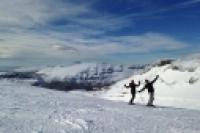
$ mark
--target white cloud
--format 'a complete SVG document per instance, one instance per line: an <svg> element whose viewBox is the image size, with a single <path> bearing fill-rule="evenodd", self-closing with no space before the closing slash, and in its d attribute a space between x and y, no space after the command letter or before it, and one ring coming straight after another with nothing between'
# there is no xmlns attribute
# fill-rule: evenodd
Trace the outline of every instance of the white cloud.
<svg viewBox="0 0 200 133"><path fill-rule="evenodd" d="M147 33L142 35L134 36L107 37L98 39L84 38L76 38L76 36L66 36L65 39L60 38L57 38L58 34L47 36L29 33L29 34L12 35L8 34L4 36L5 39L2 43L1 41L0 50L1 48L0 55L1 58L10 57L22 57L26 56L37 58L41 58L61 57L77 59L82 58L88 58L92 57L93 58L107 54L128 53L137 53L152 52L160 50L174 50L186 47L186 44L171 37L162 34L154 33Z"/></svg>
<svg viewBox="0 0 200 133"><path fill-rule="evenodd" d="M200 3L200 0L186 0L182 2L178 2L178 3L173 5L164 7L162 8L159 6L153 10L152 11L153 4L155 7L156 3L157 2L147 1L149 2L144 1L140 1L140 0L137 1L133 0L134 3L139 3L139 4L144 6L144 8L149 7L151 7L151 10L150 11L146 10L141 12L134 12L130 14L126 15L120 18L129 19L127 18L131 19L129 18L135 18L135 19L139 17L143 18L145 17L152 16L154 15L163 13L171 11L182 8L186 8L192 5Z"/></svg>
<svg viewBox="0 0 200 133"><path fill-rule="evenodd" d="M61 17L70 17L82 14L88 12L88 9L86 5L79 5L66 2L66 3L59 0L58 1L48 0L14 0L10 1L6 0L1 0L0 7L0 24L2 24L12 26L31 27L37 24L46 24L49 20Z"/></svg>
<svg viewBox="0 0 200 133"><path fill-rule="evenodd" d="M94 38L90 36L103 34L109 31L115 31L130 25L130 19L123 17L122 18L109 14L101 15L97 12L93 10L90 3L86 3L76 4L70 1L52 0L1 0L0 5L0 58L16 58L20 57L35 58L63 58L68 59L91 58L109 54L124 53L136 53L149 52L161 50L174 50L186 47L186 44L171 37L163 34L154 33L150 33L134 36L103 36L100 38ZM70 22L66 25L54 27L48 23L58 19L63 19ZM30 28L36 29L34 32ZM45 29L38 29L38 26L42 28ZM63 32L62 29L66 29Z"/></svg>
<svg viewBox="0 0 200 133"><path fill-rule="evenodd" d="M28 30L28 28L34 28L38 26L50 26L49 23L58 19L69 21L63 28L69 28L70 31L75 28L75 30L79 29L78 33L84 30L85 32L89 31L88 34L92 31L97 33L101 33L104 31L117 30L126 26L129 24L129 20L127 18L126 20L118 18L108 14L104 14L103 16L96 11L92 9L92 3L84 3L78 4L68 0L67 1L57 0L58 1L50 0L14 0L10 1L6 0L1 0L0 5L0 29L8 30L13 32L20 30Z"/></svg>

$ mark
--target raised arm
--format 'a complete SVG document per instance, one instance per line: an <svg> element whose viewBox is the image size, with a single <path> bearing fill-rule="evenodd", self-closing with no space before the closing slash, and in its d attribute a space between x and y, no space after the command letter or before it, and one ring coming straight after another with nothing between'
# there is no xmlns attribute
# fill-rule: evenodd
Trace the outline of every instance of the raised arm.
<svg viewBox="0 0 200 133"><path fill-rule="evenodd" d="M155 79L152 81L151 80L151 84L155 83L159 77L159 75L157 75Z"/></svg>
<svg viewBox="0 0 200 133"><path fill-rule="evenodd" d="M140 80L137 85L136 83L135 86L140 86Z"/></svg>
<svg viewBox="0 0 200 133"><path fill-rule="evenodd" d="M124 84L125 89L126 88L130 88L130 85L126 86L128 85Z"/></svg>
<svg viewBox="0 0 200 133"><path fill-rule="evenodd" d="M139 93L144 91L146 88L146 86L145 86L140 90L138 91Z"/></svg>

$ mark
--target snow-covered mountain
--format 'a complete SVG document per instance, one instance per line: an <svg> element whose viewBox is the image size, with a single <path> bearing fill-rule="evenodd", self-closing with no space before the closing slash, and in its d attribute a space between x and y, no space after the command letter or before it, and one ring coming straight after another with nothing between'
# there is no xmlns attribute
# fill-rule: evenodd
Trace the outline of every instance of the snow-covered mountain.
<svg viewBox="0 0 200 133"><path fill-rule="evenodd" d="M140 80L143 84L137 89L139 90L144 84L144 80L147 79L152 80L156 75L160 75L159 79L155 85L156 91L155 104L160 105L180 107L187 108L196 109L200 110L200 106L199 102L200 98L200 56L197 54L186 57L182 59L174 60L168 59L157 61L151 65L134 65L126 67L122 65L113 65L102 63L103 64L95 63L78 63L68 66L44 67L45 68L18 69L14 71L5 73L6 72L0 72L0 79L13 78L17 80L21 79L26 80L30 80L31 85L38 86L46 88L69 91L70 90L93 90L92 94L93 95L112 100L121 100L127 102L130 98L130 90L124 88L124 84L128 84L133 78L136 82ZM138 93L136 97L136 102L142 104L146 103L148 97L146 92L142 93ZM99 92L93 91L95 90L104 90Z"/></svg>
<svg viewBox="0 0 200 133"><path fill-rule="evenodd" d="M49 90L31 86L27 84L4 80L0 80L0 133L148 133L199 133L200 129L199 125L200 121L199 117L200 113L199 111L164 107L150 108L140 105L130 106L122 102L114 102L87 96L79 92L65 92Z"/></svg>
<svg viewBox="0 0 200 133"><path fill-rule="evenodd" d="M124 77L118 77L125 73L119 73L124 71L123 68L123 66L113 66L109 64L105 64L89 63L79 63L81 64L77 64L66 67L61 67L59 66L55 67L51 67L43 69L37 72L38 74L43 75L43 79L48 82L55 81L55 80L60 81L64 81L64 80L73 78L77 80L102 80L107 79L115 81L116 80L123 78ZM114 77L114 75L117 76L119 76L117 77ZM110 77L108 76L112 76L112 78ZM117 79L112 79L115 78Z"/></svg>
<svg viewBox="0 0 200 133"><path fill-rule="evenodd" d="M17 69L17 70L0 75L0 78L5 78L26 79L34 79L33 85L38 86L54 89L63 90L72 90L77 89L94 90L99 89L103 87L108 86L131 75L136 71L143 69L146 65L134 65L130 67L125 67L122 65L113 65L104 63L98 64L100 63L78 63L68 66L64 66L48 67L37 69L34 68L30 69Z"/></svg>
<svg viewBox="0 0 200 133"><path fill-rule="evenodd" d="M20 69L13 71L0 73L0 133L76 133L133 133L173 133L177 132L184 133L199 133L200 129L199 123L200 107L200 58L196 55L177 60L163 60L156 62L151 65L135 65L127 67L120 65L113 66L108 64L86 63L80 63L65 67L61 66L40 68ZM155 100L156 108L146 107L145 104L148 97L146 92L137 94L136 101L137 105L131 106L121 101L128 101L130 97L129 89L124 89L124 84L129 83L133 78L136 82L141 80L143 85L145 79L152 80L158 74L161 76L155 85L156 91L156 98ZM97 92L95 96L93 92L73 91L64 92L45 89L43 87L52 88L62 90L68 90L80 87L88 89L87 87L106 87L111 84L110 87ZM198 109L196 110L181 109L183 108ZM31 82L36 86L30 86ZM110 100L118 100L114 102ZM138 90L143 86L141 85Z"/></svg>
<svg viewBox="0 0 200 133"><path fill-rule="evenodd" d="M124 88L124 84L128 84L133 78L136 82L141 81L142 85L138 88L138 90L142 88L144 84L144 80L147 79L152 80L156 75L160 75L160 79L156 82L154 86L156 90L155 99L155 104L180 107L196 109L200 109L200 102L199 104L200 98L200 56L194 55L196 56L191 56L173 61L171 60L160 61L155 63L149 68L142 73L134 75L115 84L111 86L109 90L104 94L102 94L102 97L107 99L114 100L118 100L127 101L130 99L130 95L129 90ZM139 103L146 103L148 97L146 92L143 93L138 93L136 97L136 102Z"/></svg>

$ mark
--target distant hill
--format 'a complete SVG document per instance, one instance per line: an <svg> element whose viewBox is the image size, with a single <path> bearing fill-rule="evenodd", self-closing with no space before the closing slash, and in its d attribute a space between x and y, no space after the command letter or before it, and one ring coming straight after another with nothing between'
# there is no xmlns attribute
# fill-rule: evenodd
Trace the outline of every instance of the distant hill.
<svg viewBox="0 0 200 133"><path fill-rule="evenodd" d="M44 87L52 89L62 90L67 91L76 89L89 90L99 90L104 87L104 88L109 86L113 84L118 81L128 77L133 74L133 73L142 69L147 65L133 65L130 67L126 67L122 65L114 65L103 63L82 63L81 62L68 66L64 66L46 67L39 69L27 69L29 68L21 69L17 69L17 70L1 74L0 78L14 79L21 80L32 79L36 81L31 83L33 84L31 85L37 86Z"/></svg>

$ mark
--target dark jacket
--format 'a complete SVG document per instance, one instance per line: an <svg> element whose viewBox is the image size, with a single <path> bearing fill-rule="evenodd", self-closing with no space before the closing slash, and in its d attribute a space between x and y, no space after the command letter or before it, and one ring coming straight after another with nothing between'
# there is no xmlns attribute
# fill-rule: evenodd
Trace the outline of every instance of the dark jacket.
<svg viewBox="0 0 200 133"><path fill-rule="evenodd" d="M125 85L126 88L131 88L131 93L134 94L136 93L136 87L140 85L140 81L139 84L136 84L132 82L131 83L130 82L128 86Z"/></svg>
<svg viewBox="0 0 200 133"><path fill-rule="evenodd" d="M140 92L145 91L143 90L147 89L149 93L154 93L154 89L153 84L155 83L159 76L155 76L157 77L152 81L148 83L146 83L144 87L138 92Z"/></svg>
<svg viewBox="0 0 200 133"><path fill-rule="evenodd" d="M153 93L154 91L153 83L152 82L148 83L143 87L147 89L149 93Z"/></svg>

